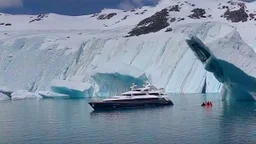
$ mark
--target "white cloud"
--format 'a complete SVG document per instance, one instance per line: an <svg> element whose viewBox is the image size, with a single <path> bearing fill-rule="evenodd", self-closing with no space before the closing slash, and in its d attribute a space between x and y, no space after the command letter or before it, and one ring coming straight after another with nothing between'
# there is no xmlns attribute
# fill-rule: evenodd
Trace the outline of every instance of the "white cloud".
<svg viewBox="0 0 256 144"><path fill-rule="evenodd" d="M126 0L124 1L118 5L118 8L126 10L134 9L136 7L129 1L131 0Z"/></svg>
<svg viewBox="0 0 256 144"><path fill-rule="evenodd" d="M161 0L123 0L119 5L118 7L122 9L128 10L132 9L136 7L140 7L150 2L150 3L155 4L156 4Z"/></svg>
<svg viewBox="0 0 256 144"><path fill-rule="evenodd" d="M22 0L0 0L0 9L5 8L9 8L22 7L23 5Z"/></svg>

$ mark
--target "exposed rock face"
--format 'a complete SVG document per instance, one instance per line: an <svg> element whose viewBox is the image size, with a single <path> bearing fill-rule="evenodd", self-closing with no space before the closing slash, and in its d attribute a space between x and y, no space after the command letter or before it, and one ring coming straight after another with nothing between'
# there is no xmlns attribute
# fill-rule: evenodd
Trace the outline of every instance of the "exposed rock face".
<svg viewBox="0 0 256 144"><path fill-rule="evenodd" d="M103 14L97 17L99 18L96 19L100 20L103 20L105 18L106 14Z"/></svg>
<svg viewBox="0 0 256 144"><path fill-rule="evenodd" d="M7 23L6 22L5 26L11 26L13 24Z"/></svg>
<svg viewBox="0 0 256 144"><path fill-rule="evenodd" d="M178 18L177 22L184 21L186 19L184 18Z"/></svg>
<svg viewBox="0 0 256 144"><path fill-rule="evenodd" d="M171 17L170 22L175 22L176 20L176 18L172 18Z"/></svg>
<svg viewBox="0 0 256 144"><path fill-rule="evenodd" d="M175 6L171 6L169 10L170 11L174 11L179 12L181 8L181 7L178 6L180 5L173 5Z"/></svg>
<svg viewBox="0 0 256 144"><path fill-rule="evenodd" d="M45 16L46 18L45 14L41 14L37 16L38 17L34 19L29 22L30 23L38 21L41 21Z"/></svg>
<svg viewBox="0 0 256 144"><path fill-rule="evenodd" d="M251 13L249 14L250 20L256 20L256 16L255 18L256 14Z"/></svg>
<svg viewBox="0 0 256 144"><path fill-rule="evenodd" d="M147 18L143 20L133 29L128 33L129 35L125 37L136 36L137 36L154 32L160 31L160 30L169 26L168 20L167 16L169 15L168 10L167 8L164 9Z"/></svg>
<svg viewBox="0 0 256 144"><path fill-rule="evenodd" d="M126 15L122 20L128 19L126 18L130 15Z"/></svg>
<svg viewBox="0 0 256 144"><path fill-rule="evenodd" d="M164 31L166 32L170 32L174 29L171 28L168 28Z"/></svg>
<svg viewBox="0 0 256 144"><path fill-rule="evenodd" d="M106 18L106 19L110 19L116 15L118 14L116 13L111 13L107 15Z"/></svg>
<svg viewBox="0 0 256 144"><path fill-rule="evenodd" d="M246 12L244 7L242 7L238 10L230 11L229 9L224 13L223 17L230 21L235 23L238 22L246 22L249 16L248 15Z"/></svg>
<svg viewBox="0 0 256 144"><path fill-rule="evenodd" d="M189 17L193 19L195 19L206 18L205 14L206 14L205 10L201 8L196 8L194 9L190 12L194 12L192 14L187 17Z"/></svg>
<svg viewBox="0 0 256 144"><path fill-rule="evenodd" d="M116 15L118 14L116 13L111 13L109 14L105 14L99 15L97 19L100 20L110 19Z"/></svg>

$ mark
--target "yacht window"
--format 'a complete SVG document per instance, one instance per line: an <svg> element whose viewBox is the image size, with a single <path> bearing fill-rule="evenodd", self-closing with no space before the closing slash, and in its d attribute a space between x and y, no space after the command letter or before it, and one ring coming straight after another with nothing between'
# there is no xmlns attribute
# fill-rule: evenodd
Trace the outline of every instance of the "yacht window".
<svg viewBox="0 0 256 144"><path fill-rule="evenodd" d="M135 96L146 95L145 93L139 93L137 94L132 94Z"/></svg>
<svg viewBox="0 0 256 144"><path fill-rule="evenodd" d="M141 98L142 99L136 99L136 101L144 101L153 100L157 100L159 98L149 98L145 99Z"/></svg>
<svg viewBox="0 0 256 144"><path fill-rule="evenodd" d="M160 95L160 93L150 93L150 95Z"/></svg>
<svg viewBox="0 0 256 144"><path fill-rule="evenodd" d="M131 94L122 94L122 96L131 96Z"/></svg>

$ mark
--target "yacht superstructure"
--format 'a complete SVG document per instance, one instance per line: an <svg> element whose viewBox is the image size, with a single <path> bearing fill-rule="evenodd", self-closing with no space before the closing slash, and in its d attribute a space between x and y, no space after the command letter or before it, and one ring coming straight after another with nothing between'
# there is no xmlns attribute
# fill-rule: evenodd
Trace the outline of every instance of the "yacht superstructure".
<svg viewBox="0 0 256 144"><path fill-rule="evenodd" d="M169 99L168 99L166 93L165 95L164 89L158 89L154 86L152 85L148 82L147 82L142 86L144 87L139 88L134 84L132 84L131 88L130 86L131 90L120 94L119 96L113 96L109 98L107 98L101 101L93 101L89 102L89 103L93 109L97 110L100 109L107 109L124 108L131 107L150 106L154 106L169 105L173 105L173 102Z"/></svg>

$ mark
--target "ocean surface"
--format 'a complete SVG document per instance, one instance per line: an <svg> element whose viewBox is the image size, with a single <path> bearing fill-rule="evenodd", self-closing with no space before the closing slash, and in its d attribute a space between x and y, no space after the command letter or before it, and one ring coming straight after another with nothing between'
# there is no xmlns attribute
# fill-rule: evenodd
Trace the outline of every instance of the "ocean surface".
<svg viewBox="0 0 256 144"><path fill-rule="evenodd" d="M95 112L88 104L88 99L51 99L29 100L12 100L0 101L0 144L177 144L198 144L203 143L207 144L216 143L230 144L241 143L246 144L251 143L256 144L256 102L234 102L220 101L218 94L209 94L205 95L195 94L189 95L169 95L175 105L166 107L131 109L100 112ZM203 101L211 101L214 107L206 108L200 106Z"/></svg>

